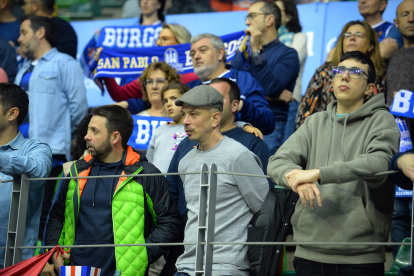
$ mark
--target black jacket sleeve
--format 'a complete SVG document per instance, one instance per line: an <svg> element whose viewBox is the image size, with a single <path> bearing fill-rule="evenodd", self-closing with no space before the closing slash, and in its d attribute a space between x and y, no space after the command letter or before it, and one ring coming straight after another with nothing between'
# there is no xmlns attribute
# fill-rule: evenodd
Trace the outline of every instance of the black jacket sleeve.
<svg viewBox="0 0 414 276"><path fill-rule="evenodd" d="M63 224L65 219L64 215L65 209L65 205L66 195L68 191L69 180L64 180L57 200L52 207L49 214L49 218L48 222L46 226L45 243L46 246L53 246L57 245L63 228Z"/></svg>
<svg viewBox="0 0 414 276"><path fill-rule="evenodd" d="M400 171L399 173L395 173L390 175L390 178L395 184L403 189L408 190L413 190L413 183L410 179L410 178L405 175L398 166L397 163L399 158L405 154L409 153L410 154L414 154L414 149L412 149L405 152L401 152L394 155L390 161L390 170L393 170Z"/></svg>
<svg viewBox="0 0 414 276"><path fill-rule="evenodd" d="M168 181L164 176L155 176L151 177L141 178L145 190L148 194L152 201L154 211L157 215L156 220L157 227L146 240L146 243L169 243L182 242L184 234L184 229L181 218L173 198L170 193ZM147 249L148 259L149 263L152 263L160 258L160 256L171 248L167 246L149 246ZM147 162L143 162L143 174L152 173L160 173L160 171L153 165Z"/></svg>

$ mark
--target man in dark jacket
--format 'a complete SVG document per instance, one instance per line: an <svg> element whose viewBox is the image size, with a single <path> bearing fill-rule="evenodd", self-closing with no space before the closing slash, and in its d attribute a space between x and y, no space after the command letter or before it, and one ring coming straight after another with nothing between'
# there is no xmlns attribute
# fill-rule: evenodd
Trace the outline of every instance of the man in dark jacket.
<svg viewBox="0 0 414 276"><path fill-rule="evenodd" d="M285 128L289 108L288 103L293 101L293 91L300 67L298 55L295 49L286 46L278 40L277 31L281 24L281 11L273 1L259 1L250 6L246 19L246 25L249 27L244 31L251 36L248 45L247 50L249 56L246 61L244 54L238 52L232 61L232 65L238 70L246 70L254 77L258 79L265 92L266 97L269 101L271 111L272 110L275 122L275 131L269 135L264 137L264 140L269 147L270 153L272 156L284 142Z"/></svg>
<svg viewBox="0 0 414 276"><path fill-rule="evenodd" d="M109 105L97 108L92 111L93 116L89 124L87 134L85 138L90 154L80 161L75 161L71 168L70 177L85 176L125 175L129 177L69 180L63 184L57 201L51 209L49 221L46 230L45 245L131 244L154 243L168 243L182 241L183 229L178 211L169 191L168 182L163 176L141 177L140 174L159 173L158 169L147 161L145 157L126 145L133 131L133 119L127 110L115 105ZM104 276L113 276L116 269L121 271L122 275L145 275L149 265L157 260L167 251L169 247L157 246L146 247L138 246L131 247L79 248L72 248L70 255L71 265L76 266L90 266L102 268ZM64 259L60 255L55 263L55 255L52 259L54 265L46 265L41 275L53 275L53 269L60 269Z"/></svg>
<svg viewBox="0 0 414 276"><path fill-rule="evenodd" d="M247 122L258 128L265 135L272 133L274 129L274 121L272 113L267 102L263 88L259 81L248 72L244 71L239 71L230 65L226 64L226 53L225 46L220 37L206 33L194 36L191 40L191 49L190 54L192 58L194 72L200 79L188 83L187 85L192 88L202 84L209 84L212 79L219 78L228 78L235 82L239 86L241 93L241 100L236 119L242 121Z"/></svg>

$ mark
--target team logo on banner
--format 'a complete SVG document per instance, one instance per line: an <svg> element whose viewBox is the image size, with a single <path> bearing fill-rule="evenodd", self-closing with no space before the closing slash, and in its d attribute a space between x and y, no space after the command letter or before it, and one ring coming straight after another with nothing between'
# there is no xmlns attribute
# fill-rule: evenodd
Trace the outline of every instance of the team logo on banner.
<svg viewBox="0 0 414 276"><path fill-rule="evenodd" d="M176 49L172 48L169 48L165 51L164 56L164 61L172 67L176 69L178 72L182 72L184 67L182 63L179 63L179 55Z"/></svg>

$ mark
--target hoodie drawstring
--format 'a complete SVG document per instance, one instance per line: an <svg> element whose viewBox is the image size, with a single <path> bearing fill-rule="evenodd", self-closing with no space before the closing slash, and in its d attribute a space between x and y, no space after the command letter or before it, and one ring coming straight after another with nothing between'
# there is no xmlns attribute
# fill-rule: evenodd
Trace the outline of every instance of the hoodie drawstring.
<svg viewBox="0 0 414 276"><path fill-rule="evenodd" d="M117 178L112 178L111 185L111 193L109 195L109 205L111 205L113 196L112 192L113 190L114 184L117 180ZM94 183L93 192L93 208L95 205L95 198L96 184L98 180L99 179L95 179ZM116 167L114 171L111 175L115 175L119 167ZM96 175L99 175L100 168L99 164L97 167L98 167Z"/></svg>
<svg viewBox="0 0 414 276"><path fill-rule="evenodd" d="M95 196L96 186L97 180L96 178L94 182L93 193L93 205L92 205L94 208L95 204ZM97 171L97 175L99 175L100 166L98 164L97 168L98 167Z"/></svg>
<svg viewBox="0 0 414 276"><path fill-rule="evenodd" d="M114 182L118 179L116 178L112 178L111 189L111 191L109 201L109 205L111 205L113 196L113 194L112 194ZM115 175L117 170L118 170L118 167L116 167L114 173L113 171L112 175Z"/></svg>
<svg viewBox="0 0 414 276"><path fill-rule="evenodd" d="M350 116L348 115L345 120L342 134L341 141L341 149L342 161L345 161L345 157L344 148L343 143L344 145L344 139L345 133L347 122Z"/></svg>
<svg viewBox="0 0 414 276"><path fill-rule="evenodd" d="M327 151L326 166L328 166L329 153L330 147L332 128L332 119L330 116L329 125L329 132L327 146Z"/></svg>

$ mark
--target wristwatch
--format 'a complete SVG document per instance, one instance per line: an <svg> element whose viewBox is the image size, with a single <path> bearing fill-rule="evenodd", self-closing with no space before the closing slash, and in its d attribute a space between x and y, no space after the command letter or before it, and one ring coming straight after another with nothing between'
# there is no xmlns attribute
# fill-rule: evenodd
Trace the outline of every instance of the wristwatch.
<svg viewBox="0 0 414 276"><path fill-rule="evenodd" d="M258 57L264 52L262 51L264 50L260 49L255 52L253 52L252 57Z"/></svg>

